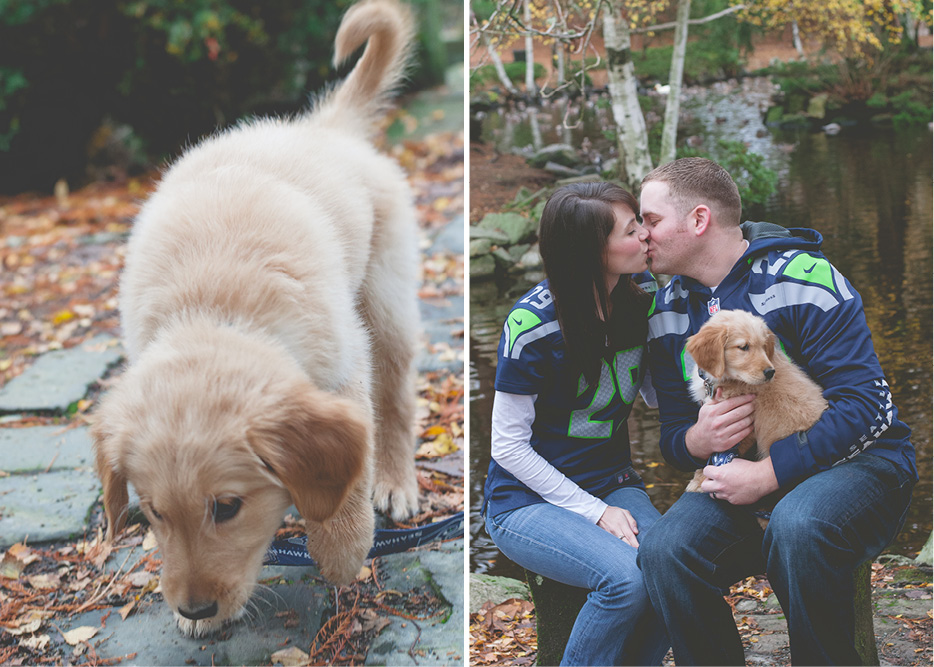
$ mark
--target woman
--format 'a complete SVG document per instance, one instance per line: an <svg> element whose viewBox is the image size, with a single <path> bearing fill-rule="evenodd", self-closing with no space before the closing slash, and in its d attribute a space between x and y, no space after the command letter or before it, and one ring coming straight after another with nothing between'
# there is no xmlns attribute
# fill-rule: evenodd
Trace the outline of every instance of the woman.
<svg viewBox="0 0 934 667"><path fill-rule="evenodd" d="M540 249L547 278L518 301L508 316L499 347L492 424L492 459L485 488L484 514L488 532L501 551L517 564L551 579L592 590L578 616L561 662L565 665L660 664L669 645L663 628L653 613L636 562L638 538L659 517L631 463L626 417L644 376L643 355L651 297L639 288L631 275L646 271L647 234L637 219L638 201L623 189L605 182L568 185L554 193L543 210L540 227Z"/></svg>

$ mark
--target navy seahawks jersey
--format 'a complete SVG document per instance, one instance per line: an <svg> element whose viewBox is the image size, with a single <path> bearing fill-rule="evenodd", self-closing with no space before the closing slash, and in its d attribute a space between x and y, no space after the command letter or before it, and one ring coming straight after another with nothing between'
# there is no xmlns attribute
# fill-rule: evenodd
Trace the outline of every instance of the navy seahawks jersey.
<svg viewBox="0 0 934 667"><path fill-rule="evenodd" d="M631 336L620 349L608 349L602 359L599 380L591 386L569 361L548 284L547 279L534 287L515 304L507 317L499 345L495 389L500 392L537 396L530 444L535 451L584 490L597 497L603 497L621 486L642 483L631 465L627 420L644 375L645 336L648 326L634 327ZM495 461L491 461L485 488L485 509L493 516L505 511L544 501L538 494L529 489ZM636 283L654 290L654 282L648 274L638 274Z"/></svg>
<svg viewBox="0 0 934 667"><path fill-rule="evenodd" d="M706 461L695 459L686 448L685 433L697 420L698 407L687 389L696 365L685 350L685 343L717 310L744 309L762 317L778 338L785 353L821 386L829 407L813 427L775 442L769 452L779 486L788 489L810 476L862 453L884 457L916 477L917 471L909 427L900 420L873 345L859 293L820 251L822 237L811 229L786 229L767 223L746 223L741 226L750 246L715 291L686 276L676 276L657 293L649 318L649 343L653 384L658 396L662 454L674 467L688 471L705 465Z"/></svg>

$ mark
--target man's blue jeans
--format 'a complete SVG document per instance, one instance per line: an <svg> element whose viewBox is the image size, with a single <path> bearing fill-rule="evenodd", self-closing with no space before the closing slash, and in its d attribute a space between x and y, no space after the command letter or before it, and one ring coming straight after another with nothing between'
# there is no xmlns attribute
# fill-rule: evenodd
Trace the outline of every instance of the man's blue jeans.
<svg viewBox="0 0 934 667"><path fill-rule="evenodd" d="M764 534L749 509L713 499L704 493L685 493L656 524L641 543L638 558L652 603L668 629L677 665L744 665L743 648L730 609L722 597L729 586L745 577L765 572L788 621L792 663L806 665L856 665L861 663L855 649L853 572L860 563L874 558L894 539L904 520L915 479L885 459L865 453L803 481L776 504Z"/></svg>
<svg viewBox="0 0 934 667"><path fill-rule="evenodd" d="M561 665L660 665L669 645L664 629L652 610L636 560L637 550L578 514L547 503L538 503L486 518L487 531L502 552L522 567L554 580L591 591L576 620L562 659ZM616 490L603 500L608 504L627 509L637 521L639 542L660 515L642 488L626 487Z"/></svg>

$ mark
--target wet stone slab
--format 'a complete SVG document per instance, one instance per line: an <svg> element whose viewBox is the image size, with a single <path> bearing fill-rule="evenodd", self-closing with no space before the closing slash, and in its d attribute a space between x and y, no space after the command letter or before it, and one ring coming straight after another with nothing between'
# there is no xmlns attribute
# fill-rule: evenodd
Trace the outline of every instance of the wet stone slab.
<svg viewBox="0 0 934 667"><path fill-rule="evenodd" d="M11 475L0 479L0 548L4 548L28 538L31 544L72 538L81 535L86 529L88 515L100 492L100 483L90 470L56 470L42 474Z"/></svg>
<svg viewBox="0 0 934 667"><path fill-rule="evenodd" d="M383 588L403 592L427 588L450 605L449 612L424 620L413 620L393 617L390 623L372 643L365 660L365 665L465 665L463 638L464 617L463 580L463 540L456 540L425 550L420 550L383 557L381 570L384 574Z"/></svg>
<svg viewBox="0 0 934 667"><path fill-rule="evenodd" d="M67 428L58 425L21 428L10 428L0 429L0 467L4 472L14 474L76 468L80 467L89 468L93 466L92 446L87 427Z"/></svg>
<svg viewBox="0 0 934 667"><path fill-rule="evenodd" d="M202 638L191 638L182 634L169 607L160 596L148 596L126 620L122 620L115 607L93 641L97 656L106 660L136 654L124 664L151 665L234 665L270 664L272 653L293 645L307 650L321 625L323 615L329 604L329 589L319 584L307 584L302 579L318 574L315 568L290 567L286 568L264 568L260 576L261 581L274 580L252 597L249 614L216 635ZM84 626L100 626L105 611L97 610L72 618L63 630ZM61 643L61 637L54 633L53 638Z"/></svg>
<svg viewBox="0 0 934 667"><path fill-rule="evenodd" d="M117 363L123 355L123 349L115 338L107 336L98 336L73 348L48 352L42 355L23 372L0 389L0 414L21 412L64 413L72 403L84 398L90 385L102 377L109 367Z"/></svg>

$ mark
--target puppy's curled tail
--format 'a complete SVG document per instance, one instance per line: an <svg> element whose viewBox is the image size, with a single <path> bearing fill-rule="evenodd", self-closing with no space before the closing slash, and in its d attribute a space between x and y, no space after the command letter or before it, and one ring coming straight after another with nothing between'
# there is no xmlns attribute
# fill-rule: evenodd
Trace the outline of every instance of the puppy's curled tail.
<svg viewBox="0 0 934 667"><path fill-rule="evenodd" d="M386 108L393 90L405 75L415 31L414 21L410 10L398 0L363 0L350 8L344 16L335 39L334 66L341 65L362 43L367 42L364 53L349 75L325 101L319 111L324 114L330 113L331 120L348 120L347 115L359 118L369 124Z"/></svg>

